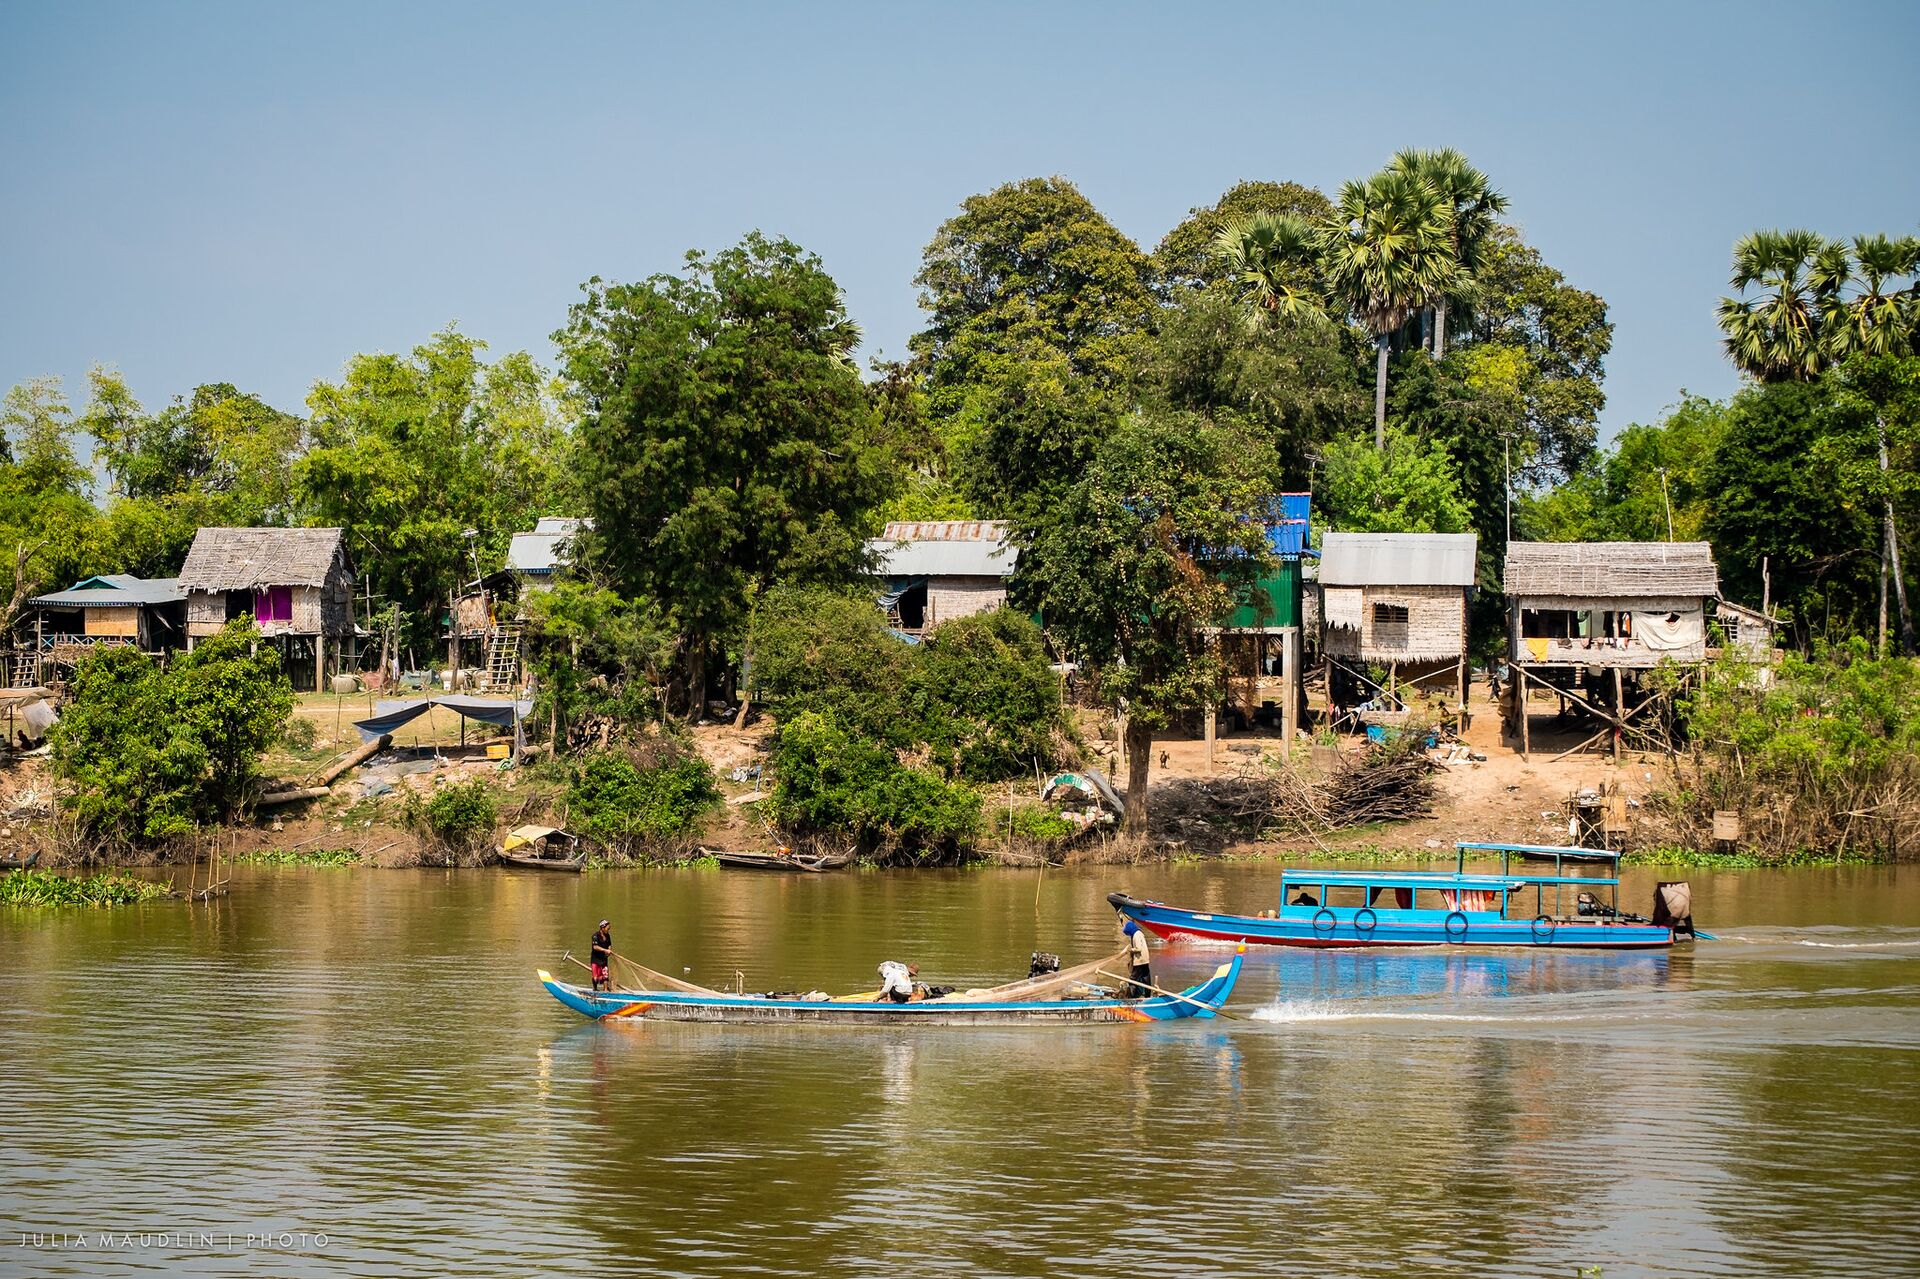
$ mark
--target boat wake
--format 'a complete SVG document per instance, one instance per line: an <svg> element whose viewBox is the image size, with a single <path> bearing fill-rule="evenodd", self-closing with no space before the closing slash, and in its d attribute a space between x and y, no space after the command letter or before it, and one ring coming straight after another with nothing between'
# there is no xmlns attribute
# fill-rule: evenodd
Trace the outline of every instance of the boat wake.
<svg viewBox="0 0 1920 1279"><path fill-rule="evenodd" d="M1248 1016L1257 1021L1288 1024L1375 1021L1478 1024L1521 1023L1532 1024L1590 1022L1609 1019L1607 1015L1584 1013L1471 1013L1364 1010L1323 1001L1281 1001L1252 1011Z"/></svg>

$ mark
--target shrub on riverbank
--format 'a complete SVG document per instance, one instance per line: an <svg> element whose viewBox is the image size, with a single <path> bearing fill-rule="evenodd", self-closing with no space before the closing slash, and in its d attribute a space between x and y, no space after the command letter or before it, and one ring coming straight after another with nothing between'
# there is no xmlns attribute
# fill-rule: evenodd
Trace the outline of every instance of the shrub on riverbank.
<svg viewBox="0 0 1920 1279"><path fill-rule="evenodd" d="M51 733L53 768L69 790L62 807L90 836L107 843L157 841L184 834L200 824L225 820L243 806L260 775L260 753L282 737L294 705L292 690L271 647L254 648L260 634L251 624L235 622L162 668L158 662L129 646L102 647L83 658L74 677L71 700Z"/></svg>
<svg viewBox="0 0 1920 1279"><path fill-rule="evenodd" d="M0 904L19 906L102 906L123 905L172 896L169 885L106 873L89 876L69 876L38 870L22 870L0 875Z"/></svg>
<svg viewBox="0 0 1920 1279"><path fill-rule="evenodd" d="M812 710L783 723L771 762L777 780L768 807L772 820L803 835L845 837L883 860L898 857L919 861L958 860L970 847L980 824L981 798L967 786L945 780L933 771L901 763L892 750L849 733L829 712Z"/></svg>
<svg viewBox="0 0 1920 1279"><path fill-rule="evenodd" d="M408 821L424 831L438 848L454 857L475 852L490 838L498 818L498 804L494 791L486 780L476 779L444 785L422 802L414 792L409 794Z"/></svg>
<svg viewBox="0 0 1920 1279"><path fill-rule="evenodd" d="M720 804L721 793L710 765L696 752L671 739L660 739L647 750L627 753L609 751L590 755L577 769L566 799L572 831L608 848L626 854L682 842L697 831L706 815Z"/></svg>
<svg viewBox="0 0 1920 1279"><path fill-rule="evenodd" d="M871 599L821 590L774 591L756 614L752 642L754 691L790 718L812 712L828 713L845 734L901 752L917 752L948 779L987 781L1030 775L1035 765L1050 766L1070 739L1057 676L1051 671L1039 628L1029 619L1007 608L944 622L916 646L891 633Z"/></svg>
<svg viewBox="0 0 1920 1279"><path fill-rule="evenodd" d="M1778 668L1757 668L1730 656L1702 669L1696 685L1679 700L1689 745L1676 770L1678 786L1667 803L1683 834L1697 849L1710 843L1712 812L1726 809L1742 816L1742 848L1771 862L1802 856L1828 861L1862 852L1883 857L1920 850L1920 662L1904 657L1874 657L1863 639L1804 658L1789 653Z"/></svg>

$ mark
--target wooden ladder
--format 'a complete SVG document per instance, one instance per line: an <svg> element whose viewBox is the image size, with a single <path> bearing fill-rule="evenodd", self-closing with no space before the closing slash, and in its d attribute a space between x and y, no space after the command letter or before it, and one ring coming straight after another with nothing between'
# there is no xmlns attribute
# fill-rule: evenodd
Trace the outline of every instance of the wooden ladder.
<svg viewBox="0 0 1920 1279"><path fill-rule="evenodd" d="M16 651L13 655L12 667L9 673L9 686L13 688L30 688L38 685L38 653Z"/></svg>
<svg viewBox="0 0 1920 1279"><path fill-rule="evenodd" d="M518 671L521 628L516 625L495 626L487 635L487 678L489 690L508 689L513 687Z"/></svg>

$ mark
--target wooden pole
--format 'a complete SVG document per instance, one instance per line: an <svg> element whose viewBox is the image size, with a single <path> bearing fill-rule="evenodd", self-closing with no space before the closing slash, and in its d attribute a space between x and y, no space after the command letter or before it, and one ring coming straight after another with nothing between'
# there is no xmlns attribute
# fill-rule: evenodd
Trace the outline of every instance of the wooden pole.
<svg viewBox="0 0 1920 1279"><path fill-rule="evenodd" d="M1300 728L1303 697L1302 644L1302 630L1296 626L1287 630L1283 636L1283 671L1284 687L1282 703L1284 744L1282 753L1290 755Z"/></svg>
<svg viewBox="0 0 1920 1279"><path fill-rule="evenodd" d="M1112 980L1124 982L1129 985L1136 986L1154 993L1190 1004L1231 1020L1242 1020L1235 1015L1226 1012L1223 1006L1210 1004L1176 992L1172 992L1143 981L1137 981L1130 977L1122 977L1102 969L1095 969L1096 974Z"/></svg>
<svg viewBox="0 0 1920 1279"><path fill-rule="evenodd" d="M1612 749L1613 761L1616 766L1620 763L1624 721L1626 713L1624 698L1624 685L1622 669L1617 665L1613 668L1616 724L1612 736Z"/></svg>
<svg viewBox="0 0 1920 1279"><path fill-rule="evenodd" d="M1205 710L1204 721L1205 767L1210 772L1215 769L1216 746L1217 709L1211 704Z"/></svg>
<svg viewBox="0 0 1920 1279"><path fill-rule="evenodd" d="M1522 761L1528 760L1530 753L1530 732L1527 701L1528 690L1527 685L1528 674L1522 666L1516 664L1512 667L1515 678L1516 715L1519 721Z"/></svg>

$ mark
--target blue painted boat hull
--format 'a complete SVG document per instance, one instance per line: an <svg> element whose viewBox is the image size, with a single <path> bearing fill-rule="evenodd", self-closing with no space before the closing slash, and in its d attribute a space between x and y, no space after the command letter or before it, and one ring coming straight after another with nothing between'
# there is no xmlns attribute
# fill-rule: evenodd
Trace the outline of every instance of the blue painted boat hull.
<svg viewBox="0 0 1920 1279"><path fill-rule="evenodd" d="M1212 1018L1230 996L1242 969L1244 953L1237 953L1206 980L1175 997L1167 995L1138 999L1053 1000L1006 1003L972 1002L951 998L902 1004L876 1001L814 1001L735 995L703 995L674 992L597 992L588 987L559 982L544 970L537 975L543 987L561 1004L592 1019L780 1024L994 1026L1052 1024L1118 1024Z"/></svg>
<svg viewBox="0 0 1920 1279"><path fill-rule="evenodd" d="M1495 947L1618 950L1665 948L1674 945L1672 928L1595 918L1575 921L1509 920L1491 912L1396 911L1341 908L1300 908L1272 917L1199 912L1115 893L1107 898L1119 913L1164 940L1186 938L1279 946L1332 948L1449 946L1472 949Z"/></svg>

